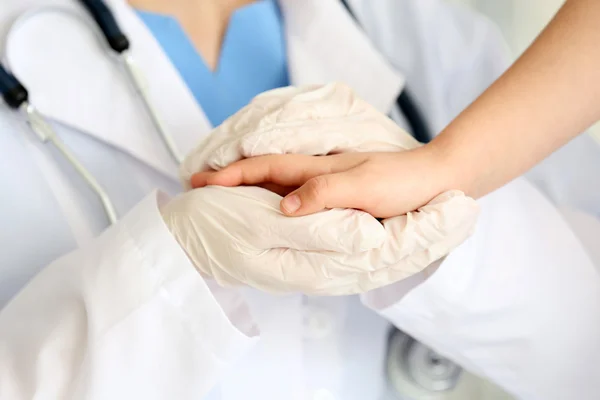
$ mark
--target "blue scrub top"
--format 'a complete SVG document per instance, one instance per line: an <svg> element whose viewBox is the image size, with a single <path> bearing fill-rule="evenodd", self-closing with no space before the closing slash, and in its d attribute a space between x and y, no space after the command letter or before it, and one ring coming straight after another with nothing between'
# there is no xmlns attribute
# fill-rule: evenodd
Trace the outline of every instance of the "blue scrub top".
<svg viewBox="0 0 600 400"><path fill-rule="evenodd" d="M224 38L216 71L212 71L207 65L176 19L172 16L142 11L137 12L159 43L201 106L212 125L217 126L248 103L254 96L265 91L289 85L285 41L282 17L276 0L259 0L235 11L232 15Z"/></svg>

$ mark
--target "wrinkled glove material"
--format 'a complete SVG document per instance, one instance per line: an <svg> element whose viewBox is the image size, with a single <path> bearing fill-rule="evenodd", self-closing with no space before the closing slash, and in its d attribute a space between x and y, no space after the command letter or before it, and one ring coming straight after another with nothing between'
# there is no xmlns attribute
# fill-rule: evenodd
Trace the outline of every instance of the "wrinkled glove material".
<svg viewBox="0 0 600 400"><path fill-rule="evenodd" d="M291 218L282 214L279 208L280 196L259 187L226 188L213 186L189 191L173 199L162 211L165 221L202 274L213 278L222 286L247 285L272 293L300 292L315 295L341 295L361 293L396 282L417 273L446 255L469 237L474 229L479 211L477 203L457 190L441 194L416 211L379 222L369 214L352 209L334 209L307 216ZM181 179L188 190L191 176L198 171L218 170L244 158L273 154L323 155L352 152L406 151L420 145L415 139L387 117L362 100L346 84L335 83L320 86L292 87L273 90L259 95L247 106L224 122L186 158L181 168Z"/></svg>

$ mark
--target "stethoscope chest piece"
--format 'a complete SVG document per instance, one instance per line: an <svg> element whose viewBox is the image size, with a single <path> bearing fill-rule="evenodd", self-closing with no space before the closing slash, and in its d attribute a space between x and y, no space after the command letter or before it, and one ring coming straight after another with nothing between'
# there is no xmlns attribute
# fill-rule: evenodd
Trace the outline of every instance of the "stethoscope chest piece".
<svg viewBox="0 0 600 400"><path fill-rule="evenodd" d="M390 335L387 362L387 372L390 384L401 400L441 400L446 399L448 394L456 387L461 377L462 371L461 367L425 346L400 330L394 329Z"/></svg>

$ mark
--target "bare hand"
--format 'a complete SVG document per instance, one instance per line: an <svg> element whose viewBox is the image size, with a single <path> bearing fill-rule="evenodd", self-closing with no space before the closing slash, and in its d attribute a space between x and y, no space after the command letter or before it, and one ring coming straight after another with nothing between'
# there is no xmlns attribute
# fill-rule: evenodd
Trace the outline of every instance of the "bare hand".
<svg viewBox="0 0 600 400"><path fill-rule="evenodd" d="M347 153L329 156L275 155L256 157L242 160L232 164L218 172L202 172L193 176L191 181L192 187L201 187L210 185L225 186L260 185L286 196L281 203L281 209L286 215L301 216L332 208L353 208L363 210L378 218L386 218L404 214L420 207L445 190L450 180L444 173L444 168L427 146L408 151L393 153Z"/></svg>

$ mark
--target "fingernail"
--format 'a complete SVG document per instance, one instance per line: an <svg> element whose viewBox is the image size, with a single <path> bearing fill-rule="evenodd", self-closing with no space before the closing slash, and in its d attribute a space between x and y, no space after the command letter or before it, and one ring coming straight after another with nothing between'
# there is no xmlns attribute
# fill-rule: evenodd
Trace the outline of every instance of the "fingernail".
<svg viewBox="0 0 600 400"><path fill-rule="evenodd" d="M298 195L293 195L286 197L282 202L282 206L285 212L289 214L291 214L295 212L299 209L301 205L301 201Z"/></svg>

